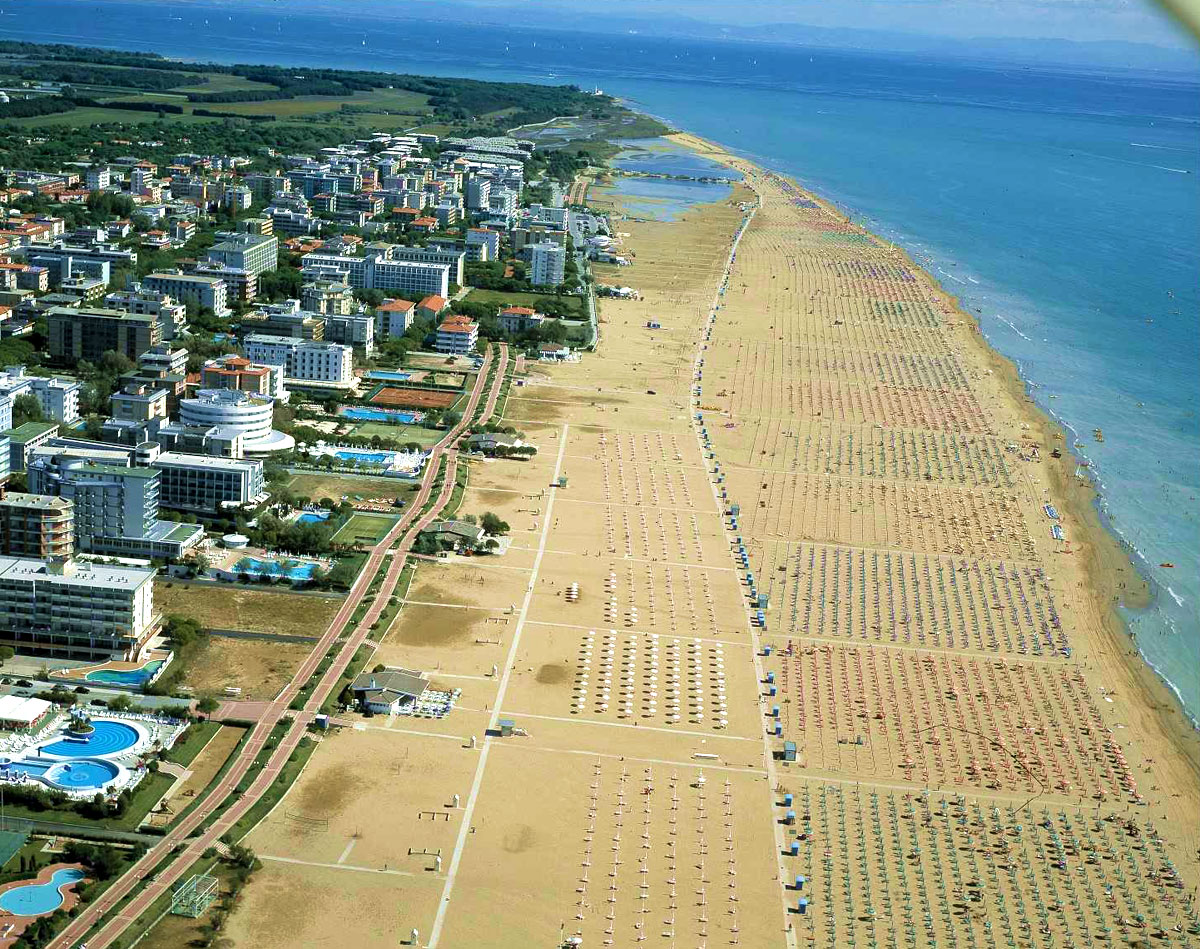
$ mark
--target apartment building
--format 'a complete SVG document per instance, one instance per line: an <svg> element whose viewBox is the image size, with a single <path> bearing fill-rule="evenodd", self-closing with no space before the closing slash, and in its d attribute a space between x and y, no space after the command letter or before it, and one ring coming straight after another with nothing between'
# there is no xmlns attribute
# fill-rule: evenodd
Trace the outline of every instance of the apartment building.
<svg viewBox="0 0 1200 949"><path fill-rule="evenodd" d="M303 285L301 292L300 305L302 310L324 315L348 316L355 311L355 303L353 289L349 284L339 281L319 281Z"/></svg>
<svg viewBox="0 0 1200 949"><path fill-rule="evenodd" d="M8 366L0 375L0 396L15 400L18 396L30 394L36 397L43 413L47 418L64 423L71 423L79 418L79 396L82 386L72 379L26 375L25 366Z"/></svg>
<svg viewBox="0 0 1200 949"><path fill-rule="evenodd" d="M146 314L156 317L161 327L161 335L164 340L174 339L183 333L187 325L187 310L185 304L174 299L169 294L152 292L143 288L140 284L133 284L129 289L108 293L104 299L103 307L138 314Z"/></svg>
<svg viewBox="0 0 1200 949"><path fill-rule="evenodd" d="M264 235L248 233L222 233L220 241L209 248L207 254L208 260L232 268L252 273L256 277L264 273L276 270L278 265L278 239L272 234Z"/></svg>
<svg viewBox="0 0 1200 949"><path fill-rule="evenodd" d="M531 245L529 249L531 254L530 282L536 286L558 287L564 282L565 274L566 250L557 244L546 242Z"/></svg>
<svg viewBox="0 0 1200 949"><path fill-rule="evenodd" d="M232 389L287 402L288 394L284 386L285 369L283 365L258 364L247 358L232 353L206 362L200 371L200 387L204 389Z"/></svg>
<svg viewBox="0 0 1200 949"><path fill-rule="evenodd" d="M51 361L61 364L73 364L84 358L95 363L106 351L116 351L135 361L140 354L163 341L162 328L156 316L103 308L52 307L46 314L48 329L48 350Z"/></svg>
<svg viewBox="0 0 1200 949"><path fill-rule="evenodd" d="M76 541L73 505L71 501L35 493L3 492L0 498L0 554L9 557L44 559L55 557L65 558L73 555Z"/></svg>
<svg viewBox="0 0 1200 949"><path fill-rule="evenodd" d="M161 618L154 612L153 589L155 570L148 569L116 567L73 561L0 558L0 645L6 645L23 654L62 656L95 660L111 659L140 660L150 639L160 630Z"/></svg>
<svg viewBox="0 0 1200 949"><path fill-rule="evenodd" d="M461 315L455 315L447 318L437 327L435 347L438 352L460 355L473 353L478 339L478 325L468 317Z"/></svg>
<svg viewBox="0 0 1200 949"><path fill-rule="evenodd" d="M353 373L353 352L350 346L326 342L314 342L269 335L253 334L244 338L245 355L256 362L274 365L283 365L287 383L291 386L311 384L340 388L349 388L355 384Z"/></svg>
<svg viewBox="0 0 1200 949"><path fill-rule="evenodd" d="M416 303L401 299L388 299L375 308L375 334L377 338L384 338L402 336L412 324L415 318Z"/></svg>
<svg viewBox="0 0 1200 949"><path fill-rule="evenodd" d="M152 292L167 294L183 303L211 309L216 316L221 317L227 316L231 312L228 306L228 286L223 278L180 273L180 271L152 272L142 280L143 287Z"/></svg>
<svg viewBox="0 0 1200 949"><path fill-rule="evenodd" d="M352 314L348 315L327 315L324 319L324 327L325 341L353 347L369 358L375 352L375 317L364 314Z"/></svg>
<svg viewBox="0 0 1200 949"><path fill-rule="evenodd" d="M207 513L217 513L233 507L257 503L267 499L262 461L257 459L229 458L166 451L156 455L152 465L160 473L160 503L166 508Z"/></svg>

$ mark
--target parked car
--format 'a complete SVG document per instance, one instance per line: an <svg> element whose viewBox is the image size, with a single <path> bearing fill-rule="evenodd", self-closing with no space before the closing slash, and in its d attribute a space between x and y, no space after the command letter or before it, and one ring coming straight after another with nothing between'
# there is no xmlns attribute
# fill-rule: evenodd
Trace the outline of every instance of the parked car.
<svg viewBox="0 0 1200 949"><path fill-rule="evenodd" d="M16 685L23 688L32 688L32 682L25 679L17 680Z"/></svg>
<svg viewBox="0 0 1200 949"><path fill-rule="evenodd" d="M95 699L90 701L91 706L103 707L107 707L107 702L102 699Z"/></svg>
<svg viewBox="0 0 1200 949"><path fill-rule="evenodd" d="M90 690L82 685L77 687L73 690L77 694L90 694Z"/></svg>

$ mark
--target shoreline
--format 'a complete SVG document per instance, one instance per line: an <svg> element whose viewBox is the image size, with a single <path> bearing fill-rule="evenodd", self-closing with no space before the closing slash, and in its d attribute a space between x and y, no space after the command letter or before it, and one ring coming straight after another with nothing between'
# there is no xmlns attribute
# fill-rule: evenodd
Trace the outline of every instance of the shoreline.
<svg viewBox="0 0 1200 949"><path fill-rule="evenodd" d="M1059 505L1070 528L1069 547L1088 590L1084 605L1094 609L1094 615L1076 614L1073 625L1086 627L1081 639L1077 633L1072 643L1080 668L1107 682L1103 687L1122 697L1126 720L1148 715L1183 761L1193 792L1200 796L1200 731L1171 685L1143 656L1118 608L1145 609L1152 601L1150 587L1121 538L1105 527L1097 501L1100 495L1092 479L1076 478L1077 459L1064 426L1036 404L1014 361L992 346L972 314L901 246L882 238L858 224L832 202L793 179L697 135L678 129L663 137L708 158L744 172L751 170L784 180L824 209L879 245L887 247L926 282L948 314L966 324L981 356L1012 400L1019 405L1023 420L1030 426L1030 439L1046 449L1042 456L1048 477L1046 491ZM1061 457L1054 460L1048 451L1060 447ZM1061 577L1070 571L1053 571Z"/></svg>

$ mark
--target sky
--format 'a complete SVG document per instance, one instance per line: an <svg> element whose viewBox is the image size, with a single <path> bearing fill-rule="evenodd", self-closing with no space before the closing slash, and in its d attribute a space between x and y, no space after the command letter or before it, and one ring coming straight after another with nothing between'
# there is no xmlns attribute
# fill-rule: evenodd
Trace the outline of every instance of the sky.
<svg viewBox="0 0 1200 949"><path fill-rule="evenodd" d="M594 17L601 8L607 21L630 19L669 26L682 18L739 29L760 25L787 24L827 28L873 30L953 38L1057 38L1079 42L1117 41L1176 47L1196 45L1155 0L602 0L598 7L596 0L460 0L461 5L495 9L522 8L551 27L550 18ZM417 11L424 2L444 6L435 0L366 0L407 13ZM363 0L339 0L359 4Z"/></svg>

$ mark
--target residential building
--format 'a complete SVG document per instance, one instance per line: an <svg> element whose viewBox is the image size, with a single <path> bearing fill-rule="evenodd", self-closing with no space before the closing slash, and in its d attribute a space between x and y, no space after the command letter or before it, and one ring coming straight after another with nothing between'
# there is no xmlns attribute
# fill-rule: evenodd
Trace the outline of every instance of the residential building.
<svg viewBox="0 0 1200 949"><path fill-rule="evenodd" d="M555 229L566 230L569 222L569 211L563 207L552 207L534 204L529 207L529 218L531 222L552 225Z"/></svg>
<svg viewBox="0 0 1200 949"><path fill-rule="evenodd" d="M375 317L365 314L352 314L350 315L327 315L324 319L325 340L353 347L369 358L375 352Z"/></svg>
<svg viewBox="0 0 1200 949"><path fill-rule="evenodd" d="M73 555L75 547L74 507L71 501L36 493L3 492L0 496L0 554L7 557L46 559L52 557L66 558Z"/></svg>
<svg viewBox="0 0 1200 949"><path fill-rule="evenodd" d="M85 184L88 191L98 191L108 189L111 185L112 181L110 169L105 166L94 166L87 169L85 173Z"/></svg>
<svg viewBox="0 0 1200 949"><path fill-rule="evenodd" d="M208 260L251 273L256 277L266 272L275 271L278 265L278 240L273 234L263 235L248 233L222 233L220 241L209 248L207 254Z"/></svg>
<svg viewBox="0 0 1200 949"><path fill-rule="evenodd" d="M24 366L7 366L0 375L0 396L14 401L19 396L29 394L36 396L44 416L55 421L70 424L79 418L79 396L82 386L76 381L71 379L27 375ZM12 427L10 415L8 427Z"/></svg>
<svg viewBox="0 0 1200 949"><path fill-rule="evenodd" d="M556 244L546 242L530 245L531 261L530 281L533 285L556 287L563 284L565 276L566 249Z"/></svg>
<svg viewBox="0 0 1200 949"><path fill-rule="evenodd" d="M314 342L269 335L252 334L244 339L244 348L247 357L257 362L284 366L287 384L291 387L308 387L312 384L337 388L349 388L354 386L353 365L353 352L350 346L334 343Z"/></svg>
<svg viewBox="0 0 1200 949"><path fill-rule="evenodd" d="M435 347L438 352L460 355L474 353L478 337L478 325L462 314L449 317L437 327Z"/></svg>
<svg viewBox="0 0 1200 949"><path fill-rule="evenodd" d="M43 422L26 422L3 433L8 438L9 448L9 472L20 472L25 470L27 462L37 448L58 435L59 427L57 423Z"/></svg>
<svg viewBox="0 0 1200 949"><path fill-rule="evenodd" d="M231 312L228 306L227 298L228 290L226 282L220 278L181 273L181 271L152 272L142 280L143 287L152 292L167 294L187 305L193 305L200 308L207 307L218 317L225 317Z"/></svg>
<svg viewBox="0 0 1200 949"><path fill-rule="evenodd" d="M123 422L145 422L155 418L167 419L168 415L168 390L144 383L130 383L110 396L110 410L112 419Z"/></svg>
<svg viewBox="0 0 1200 949"><path fill-rule="evenodd" d="M48 350L51 361L63 364L74 364L82 358L96 363L106 351L116 351L135 361L140 354L163 341L162 328L158 318L149 314L131 313L107 308L60 307L56 306L46 312L49 339Z"/></svg>
<svg viewBox="0 0 1200 949"><path fill-rule="evenodd" d="M448 305L448 301L444 296L436 295L431 295L425 297L417 303L415 310L416 317L420 319L435 319L445 310Z"/></svg>
<svg viewBox="0 0 1200 949"><path fill-rule="evenodd" d="M23 250L27 254L36 254L44 266L48 266L51 260L67 258L75 259L77 266L79 261L90 261L107 262L113 267L133 270L137 264L137 253L133 250L127 250L110 243L72 244L60 239L50 243L33 243Z"/></svg>
<svg viewBox="0 0 1200 949"><path fill-rule="evenodd" d="M271 305L244 315L242 319L243 332L265 335L282 336L296 339L320 341L324 339L325 331L325 319L319 315L299 309L299 301L287 301L286 303Z"/></svg>
<svg viewBox="0 0 1200 949"><path fill-rule="evenodd" d="M471 246L480 245L486 248L486 255L485 260L498 260L500 256L500 232L490 228L469 228L466 233L465 242L468 248L468 254Z"/></svg>
<svg viewBox="0 0 1200 949"><path fill-rule="evenodd" d="M204 389L233 389L286 402L289 396L284 386L285 365L258 364L234 353L216 358L205 363L200 372L200 387Z"/></svg>
<svg viewBox="0 0 1200 949"><path fill-rule="evenodd" d="M200 389L194 397L181 399L179 413L180 421L185 427L212 428L242 435L241 446L246 455L260 455L290 450L296 445L291 436L272 429L274 400L266 396L231 388Z"/></svg>
<svg viewBox="0 0 1200 949"><path fill-rule="evenodd" d="M151 467L104 463L66 456L42 455L30 461L28 476L31 489L73 505L76 543L79 551L106 555L178 559L204 538L203 525L159 520L160 473Z"/></svg>
<svg viewBox="0 0 1200 949"><path fill-rule="evenodd" d="M154 570L103 565L73 561L0 558L0 643L22 654L65 656L95 660L115 658L133 661L143 658L148 643L161 627L161 618L155 613L153 599Z"/></svg>
<svg viewBox="0 0 1200 949"><path fill-rule="evenodd" d="M257 295L258 277L252 272L239 268L231 267L217 261L202 261L189 266L189 272L195 276L224 281L226 288L226 302L249 302L255 299Z"/></svg>
<svg viewBox="0 0 1200 949"><path fill-rule="evenodd" d="M164 451L154 459L153 466L160 474L160 504L168 508L206 513L217 513L230 508L258 503L267 498L262 461L257 459L223 458L213 456Z"/></svg>
<svg viewBox="0 0 1200 949"><path fill-rule="evenodd" d="M402 336L412 324L415 318L416 305L409 301L401 299L388 299L375 308L375 335L379 338Z"/></svg>
<svg viewBox="0 0 1200 949"><path fill-rule="evenodd" d="M506 333L520 333L541 325L546 319L545 315L541 314L530 308L524 307L508 307L499 309L497 317L501 327Z"/></svg>
<svg viewBox="0 0 1200 949"><path fill-rule="evenodd" d="M135 283L127 289L110 293L103 299L106 308L138 314L147 314L155 317L161 328L161 339L166 340L173 339L182 334L187 327L187 309L185 304L174 299L169 294L152 292Z"/></svg>
<svg viewBox="0 0 1200 949"><path fill-rule="evenodd" d="M258 218L247 218L238 221L236 225L238 231L243 233L261 235L269 235L273 233L273 223L271 219L267 217L262 217Z"/></svg>
<svg viewBox="0 0 1200 949"><path fill-rule="evenodd" d="M303 310L325 315L333 315L348 316L356 310L352 287L348 284L340 281L319 281L306 284L302 287L300 305Z"/></svg>
<svg viewBox="0 0 1200 949"><path fill-rule="evenodd" d="M492 185L491 180L473 175L467 184L466 195L466 205L469 210L476 212L489 210Z"/></svg>
<svg viewBox="0 0 1200 949"><path fill-rule="evenodd" d="M143 370L169 375L177 374L186 372L189 352L186 348L172 349L164 344L159 344L139 356L138 363Z"/></svg>
<svg viewBox="0 0 1200 949"><path fill-rule="evenodd" d="M434 293L444 296L449 295L449 285L453 278L451 265L444 262L401 260L393 258L394 247L375 250L362 257L313 252L304 255L302 261L305 280L342 280L354 288L404 292L416 295ZM422 257L446 257L447 251L420 249ZM463 254L453 254L454 260L462 260Z"/></svg>

